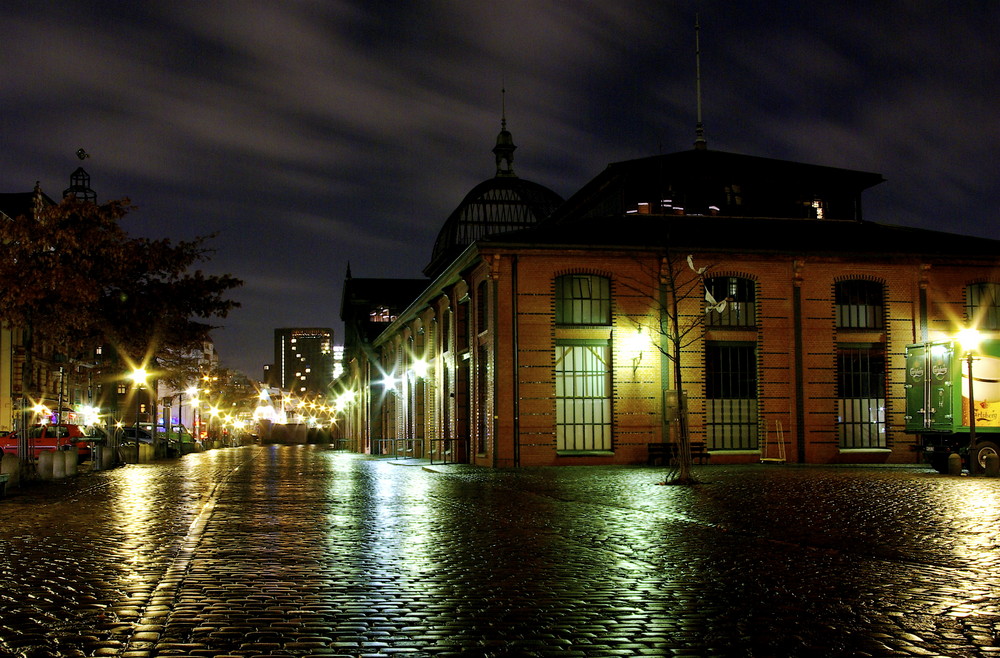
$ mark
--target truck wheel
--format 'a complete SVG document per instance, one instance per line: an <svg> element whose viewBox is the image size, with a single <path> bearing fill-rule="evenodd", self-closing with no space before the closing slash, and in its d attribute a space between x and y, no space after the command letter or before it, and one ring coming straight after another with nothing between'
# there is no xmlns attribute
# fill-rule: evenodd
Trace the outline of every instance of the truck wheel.
<svg viewBox="0 0 1000 658"><path fill-rule="evenodd" d="M986 461L986 457L991 454L1000 457L1000 450L994 442L990 441L976 441L976 458L980 472L985 471Z"/></svg>

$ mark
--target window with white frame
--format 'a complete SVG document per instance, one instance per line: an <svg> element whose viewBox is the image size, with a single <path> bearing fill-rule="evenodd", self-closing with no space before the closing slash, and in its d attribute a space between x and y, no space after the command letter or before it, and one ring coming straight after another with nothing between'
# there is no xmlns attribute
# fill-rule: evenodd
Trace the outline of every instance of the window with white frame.
<svg viewBox="0 0 1000 658"><path fill-rule="evenodd" d="M555 365L556 438L558 451L611 450L611 391L610 346L608 341L567 341L557 341Z"/></svg>
<svg viewBox="0 0 1000 658"><path fill-rule="evenodd" d="M758 407L756 350L754 343L707 342L705 355L706 430L708 447L712 450L754 450L758 448Z"/></svg>
<svg viewBox="0 0 1000 658"><path fill-rule="evenodd" d="M837 381L838 427L839 447L848 449L883 448L887 447L885 418L886 360L884 346L880 344L866 345L838 345L837 356Z"/></svg>

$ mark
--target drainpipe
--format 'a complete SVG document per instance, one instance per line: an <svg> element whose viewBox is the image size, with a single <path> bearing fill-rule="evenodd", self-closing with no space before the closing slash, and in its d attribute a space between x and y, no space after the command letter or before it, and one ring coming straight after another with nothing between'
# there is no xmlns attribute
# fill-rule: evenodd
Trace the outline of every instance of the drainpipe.
<svg viewBox="0 0 1000 658"><path fill-rule="evenodd" d="M499 332L497 328L499 316L498 291L498 274L490 275L491 283L491 295L493 324L491 328L493 346L492 355L494 374L492 381L493 387L492 404L492 420L486 425L490 428L492 441L492 468L498 468L498 433L497 429L498 423L498 387L497 382L499 378L496 371L498 366ZM480 401L481 406L486 401ZM485 368L485 363L480 365Z"/></svg>
<svg viewBox="0 0 1000 658"><path fill-rule="evenodd" d="M520 467L520 442L519 419L519 360L518 355L519 351L518 324L518 255L514 254L512 258L512 272L511 276L512 296L512 369L513 376L512 383L513 407L513 467Z"/></svg>
<svg viewBox="0 0 1000 658"><path fill-rule="evenodd" d="M796 260L793 265L793 336L795 391L796 438L797 444L797 458L799 463L805 463L806 453L804 390L803 327L802 323L801 274L802 263Z"/></svg>

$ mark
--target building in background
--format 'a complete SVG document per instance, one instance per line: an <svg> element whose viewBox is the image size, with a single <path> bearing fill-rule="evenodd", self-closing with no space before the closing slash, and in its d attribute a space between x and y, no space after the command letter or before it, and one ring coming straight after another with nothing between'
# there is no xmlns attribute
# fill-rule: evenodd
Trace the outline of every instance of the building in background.
<svg viewBox="0 0 1000 658"><path fill-rule="evenodd" d="M273 382L276 386L297 395L326 395L333 380L334 361L332 344L333 330L329 328L280 328L274 330L274 362L271 369Z"/></svg>

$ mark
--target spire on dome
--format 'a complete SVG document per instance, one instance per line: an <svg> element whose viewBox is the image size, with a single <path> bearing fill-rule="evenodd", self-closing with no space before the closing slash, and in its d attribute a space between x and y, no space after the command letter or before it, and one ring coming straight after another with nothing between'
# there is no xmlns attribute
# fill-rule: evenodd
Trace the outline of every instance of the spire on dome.
<svg viewBox="0 0 1000 658"><path fill-rule="evenodd" d="M502 107L501 130L497 137L496 145L492 150L496 158L496 164L497 168L496 173L496 177L516 177L513 167L513 152L517 147L514 145L512 135L506 128L505 103L505 88L502 88Z"/></svg>
<svg viewBox="0 0 1000 658"><path fill-rule="evenodd" d="M696 71L696 99L697 109L695 149L703 150L707 148L707 142L704 135L704 128L702 120L701 74L700 63L700 42L699 38L700 26L700 21L696 13L695 28L695 49Z"/></svg>

